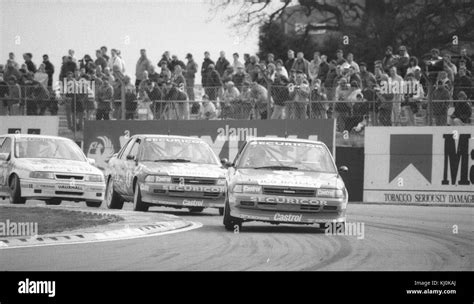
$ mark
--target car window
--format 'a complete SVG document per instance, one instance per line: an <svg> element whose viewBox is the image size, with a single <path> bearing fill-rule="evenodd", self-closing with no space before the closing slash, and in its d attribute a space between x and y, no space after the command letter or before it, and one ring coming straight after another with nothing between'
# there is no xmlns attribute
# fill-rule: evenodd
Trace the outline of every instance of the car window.
<svg viewBox="0 0 474 304"><path fill-rule="evenodd" d="M239 160L238 168L254 168L277 167L291 167L297 170L336 173L336 169L330 154L327 148L320 144L293 142L262 141L252 142L247 146Z"/></svg>
<svg viewBox="0 0 474 304"><path fill-rule="evenodd" d="M125 149L126 151L128 147L128 151L131 147L130 143L131 144L135 139L134 138L130 138L125 144L122 149L118 152L118 156L117 157L121 159L125 154L126 156L125 151Z"/></svg>
<svg viewBox="0 0 474 304"><path fill-rule="evenodd" d="M8 138L2 137L0 137L0 153L10 153L11 151L11 139L7 137Z"/></svg>
<svg viewBox="0 0 474 304"><path fill-rule="evenodd" d="M140 140L137 140L133 145L129 153L127 154L130 156L134 156L135 158L138 154L138 152L140 144Z"/></svg>
<svg viewBox="0 0 474 304"><path fill-rule="evenodd" d="M34 137L22 137L15 140L15 157L20 158L37 158L60 159L80 161L87 161L81 149L71 141L64 139L56 138Z"/></svg>
<svg viewBox="0 0 474 304"><path fill-rule="evenodd" d="M126 145L122 153L119 157L119 158L124 160L129 153L133 146L136 141L136 139L131 139Z"/></svg>

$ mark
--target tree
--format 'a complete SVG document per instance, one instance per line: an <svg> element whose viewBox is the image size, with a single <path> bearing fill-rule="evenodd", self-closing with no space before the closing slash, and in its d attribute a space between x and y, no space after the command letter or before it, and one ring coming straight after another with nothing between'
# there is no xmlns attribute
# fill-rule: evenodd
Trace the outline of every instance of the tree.
<svg viewBox="0 0 474 304"><path fill-rule="evenodd" d="M370 64L375 60L382 58L386 45L391 45L395 48L401 45L407 46L410 55L421 57L432 48L448 49L455 52L459 51L459 46L453 45L457 37L461 43L466 42L474 42L474 1L454 0L395 0L391 1L381 0L297 0L298 6L293 6L290 0L277 1L273 0L262 0L258 1L244 1L237 13L229 17L233 26L250 28L260 26L260 53L272 52L282 57L289 47L302 50L309 54L316 50L330 52L326 54L334 54L335 48L342 48L353 53L359 61L363 60ZM311 39L310 31L317 28L309 22L306 26L304 34L300 36L282 34L282 21L289 11L303 13L307 16L312 16L314 12L326 17L321 20L313 20L326 25L316 27L327 30L334 34L328 36L325 42L319 45ZM230 0L217 5L216 10L223 9L234 2ZM341 36L349 37L349 44L343 46Z"/></svg>

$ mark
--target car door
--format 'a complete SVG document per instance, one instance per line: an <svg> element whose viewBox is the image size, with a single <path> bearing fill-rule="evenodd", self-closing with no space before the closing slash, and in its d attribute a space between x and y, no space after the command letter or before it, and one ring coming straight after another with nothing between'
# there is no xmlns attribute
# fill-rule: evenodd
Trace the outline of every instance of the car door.
<svg viewBox="0 0 474 304"><path fill-rule="evenodd" d="M8 167L9 161L5 160L0 160L0 195L4 195L8 194L8 176L9 172L8 171ZM7 137L0 137L0 153L3 153L10 154L10 158L12 157L11 154L12 141L11 138Z"/></svg>
<svg viewBox="0 0 474 304"><path fill-rule="evenodd" d="M133 144L133 145L129 151L127 156L125 157L125 161L124 163L126 175L125 178L125 190L124 188L125 195L132 196L133 194L133 179L135 175L136 169L138 165L138 155L140 147L141 141L141 139L137 139Z"/></svg>
<svg viewBox="0 0 474 304"><path fill-rule="evenodd" d="M112 177L114 180L114 187L117 192L122 195L125 195L125 191L126 185L125 187L126 167L126 156L128 155L136 140L136 138L132 138L126 144L111 165L112 173Z"/></svg>

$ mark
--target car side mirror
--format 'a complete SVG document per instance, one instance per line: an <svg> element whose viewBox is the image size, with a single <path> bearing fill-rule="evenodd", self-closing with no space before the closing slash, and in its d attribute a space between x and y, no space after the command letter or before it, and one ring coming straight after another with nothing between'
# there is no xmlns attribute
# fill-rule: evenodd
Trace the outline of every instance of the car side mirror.
<svg viewBox="0 0 474 304"><path fill-rule="evenodd" d="M347 166L340 166L338 170L340 173L344 172L348 172L349 170Z"/></svg>
<svg viewBox="0 0 474 304"><path fill-rule="evenodd" d="M93 166L97 165L96 164L96 163L95 159L89 158L87 158L88 163Z"/></svg>
<svg viewBox="0 0 474 304"><path fill-rule="evenodd" d="M222 158L224 159L221 159L221 163L224 168L226 168L233 167L233 163L229 162L230 161L226 158Z"/></svg>
<svg viewBox="0 0 474 304"><path fill-rule="evenodd" d="M0 153L0 161L9 161L10 157L10 153Z"/></svg>

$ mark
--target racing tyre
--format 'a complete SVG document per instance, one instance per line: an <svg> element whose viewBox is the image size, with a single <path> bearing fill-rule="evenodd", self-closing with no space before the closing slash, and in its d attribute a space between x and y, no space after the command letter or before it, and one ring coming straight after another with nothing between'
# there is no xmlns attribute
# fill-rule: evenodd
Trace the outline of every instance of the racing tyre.
<svg viewBox="0 0 474 304"><path fill-rule="evenodd" d="M101 206L102 202L100 201L86 201L86 206L89 207L97 208Z"/></svg>
<svg viewBox="0 0 474 304"><path fill-rule="evenodd" d="M107 208L110 209L122 209L124 202L124 201L114 189L113 186L113 179L111 176L108 181L104 200L105 200Z"/></svg>
<svg viewBox="0 0 474 304"><path fill-rule="evenodd" d="M224 208L219 208L218 211L219 209L219 214L220 216L224 215Z"/></svg>
<svg viewBox="0 0 474 304"><path fill-rule="evenodd" d="M17 175L13 175L13 176L10 183L10 203L13 204L24 204L26 203L26 199L22 197L21 198L21 193L20 180Z"/></svg>
<svg viewBox="0 0 474 304"><path fill-rule="evenodd" d="M135 185L134 197L133 204L133 210L136 211L144 211L142 212L148 211L149 206L148 204L143 202L141 198L141 193L138 181L137 181Z"/></svg>
<svg viewBox="0 0 474 304"><path fill-rule="evenodd" d="M188 208L190 212L195 213L199 213L203 211L205 209L202 207L190 207Z"/></svg>
<svg viewBox="0 0 474 304"><path fill-rule="evenodd" d="M48 199L50 200L46 200L45 203L47 205L59 205L61 204L61 200L59 199Z"/></svg>
<svg viewBox="0 0 474 304"><path fill-rule="evenodd" d="M228 201L226 201L224 211L223 223L227 231L231 231L238 232L241 230L242 226L242 220L231 216L230 213L230 209Z"/></svg>

